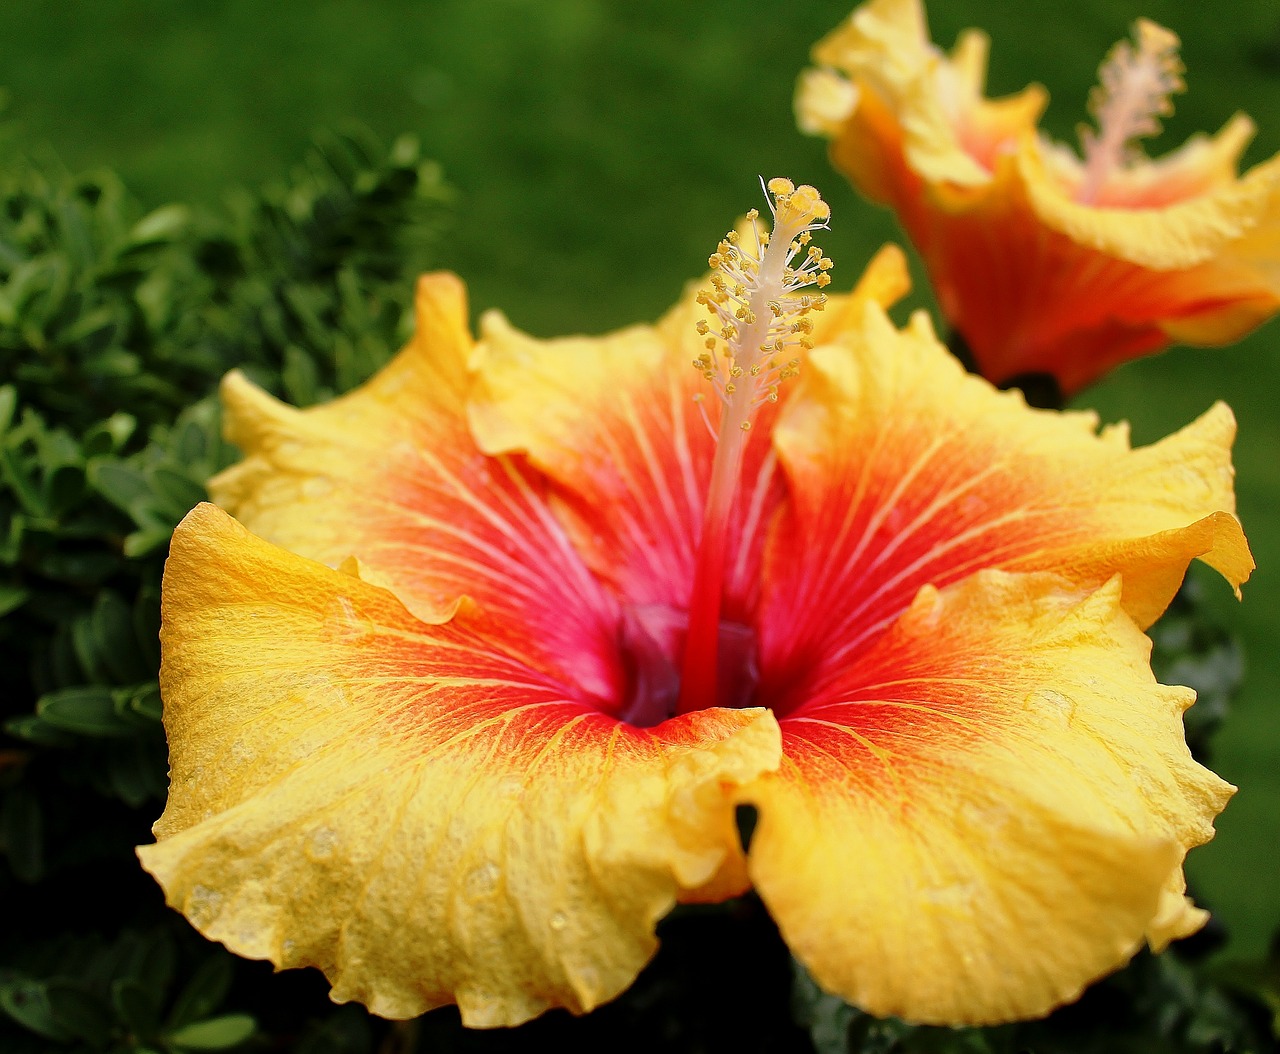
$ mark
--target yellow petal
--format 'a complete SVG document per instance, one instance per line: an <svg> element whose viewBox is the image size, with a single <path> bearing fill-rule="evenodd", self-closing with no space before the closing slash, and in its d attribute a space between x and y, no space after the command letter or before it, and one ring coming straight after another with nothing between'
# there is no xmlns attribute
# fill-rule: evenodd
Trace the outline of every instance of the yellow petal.
<svg viewBox="0 0 1280 1054"><path fill-rule="evenodd" d="M1092 595L1065 591L1055 577L984 572L940 593L930 587L859 662L838 672L805 706L782 719L785 765L741 793L760 810L749 858L752 878L791 948L821 986L876 1014L947 1024L984 1024L1044 1014L1128 959L1149 932L1155 942L1202 919L1169 898L1181 892L1181 862L1186 849L1206 841L1231 788L1192 761L1183 741L1181 715L1192 693L1156 685L1148 667L1149 644L1122 610L1117 580Z"/></svg>
<svg viewBox="0 0 1280 1054"><path fill-rule="evenodd" d="M818 318L813 335L815 345L837 340L843 331L861 326L867 303L874 303L886 310L910 293L911 281L906 256L898 245L888 243L881 247L870 261L856 286L848 296L832 296L827 308Z"/></svg>
<svg viewBox="0 0 1280 1054"><path fill-rule="evenodd" d="M1262 218L1280 202L1280 156L1255 167L1242 178L1220 183L1203 193L1160 207L1101 207L1072 200L1069 189L1047 171L1035 139L1027 139L1018 155L1018 168L1035 214L1044 225L1069 236L1073 241L1107 255L1156 271L1178 271L1209 261L1256 228Z"/></svg>
<svg viewBox="0 0 1280 1054"><path fill-rule="evenodd" d="M242 955L269 959L279 967L317 965L328 975L336 1001L358 999L380 1016L404 1018L455 1000L468 1026L514 1025L556 1005L581 1013L623 991L655 950L654 925L682 893L705 886L738 855L731 791L778 763L778 728L772 716L761 710L707 711L648 729L628 727L594 710L575 685L520 653L524 632L465 603L450 622L431 627L416 620L388 591L267 545L211 506L200 506L177 529L165 575L162 684L171 754L171 792L153 844L138 849L144 865L197 928Z"/></svg>
<svg viewBox="0 0 1280 1054"><path fill-rule="evenodd" d="M821 668L848 660L903 610L921 586L953 583L982 568L1055 571L1084 586L1098 586L1119 571L1124 577L1124 605L1144 627L1159 615L1172 597L1191 558L1203 558L1236 588L1254 566L1234 511L1230 447L1235 425L1226 406L1216 406L1197 422L1154 446L1132 451L1124 427L1098 431L1094 415L1030 410L1018 393L998 392L982 379L966 374L936 340L922 314L900 333L874 304L866 306L863 326L812 352L796 395L784 410L773 436L792 494L766 551L760 666L798 699Z"/></svg>
<svg viewBox="0 0 1280 1054"><path fill-rule="evenodd" d="M825 75L802 81L797 107L802 126L839 137L841 159L885 150L879 177L871 177L869 182L882 187L892 179L886 163L896 156L918 177L959 187L980 187L988 183L999 156L1035 125L1048 99L1042 88L1032 85L1016 96L990 101L983 96L988 48L986 36L972 29L961 35L950 58L931 43L920 0L870 0L814 47L813 57ZM849 77L849 116L844 128L837 128L833 96L839 93L832 80ZM879 200L884 199L857 180L860 189ZM878 164L869 156L861 165L872 168ZM874 112L858 114L865 105Z"/></svg>

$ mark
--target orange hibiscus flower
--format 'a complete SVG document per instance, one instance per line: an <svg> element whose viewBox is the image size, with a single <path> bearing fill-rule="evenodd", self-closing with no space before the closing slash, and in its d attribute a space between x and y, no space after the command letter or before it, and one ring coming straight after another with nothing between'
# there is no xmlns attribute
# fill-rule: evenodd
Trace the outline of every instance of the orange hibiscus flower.
<svg viewBox="0 0 1280 1054"><path fill-rule="evenodd" d="M1254 133L1252 121L1239 113L1213 138L1198 136L1159 161L1146 160L1133 141L1157 130L1172 93L1183 88L1175 35L1143 19L1135 26L1135 44L1118 44L1102 67L1091 105L1099 127L1083 135L1084 159L1036 134L1036 123L1048 97L1039 85L995 101L983 96L988 39L973 29L962 34L949 57L931 44L920 0L871 0L814 48L815 69L802 76L796 106L802 129L831 138L833 161L867 197L892 207L924 259L943 310L984 375L1000 384L1028 374L1049 374L1068 396L1120 363L1178 342L1217 346L1236 340L1276 312L1280 297L1280 156L1237 177L1238 159Z"/></svg>
<svg viewBox="0 0 1280 1054"><path fill-rule="evenodd" d="M1221 406L1162 443L1133 451L1121 427L1098 432L1092 415L1041 412L959 370L920 315L898 332L880 307L905 289L902 254L886 249L851 296L825 295L829 260L808 241L827 213L815 190L774 180L772 239L750 221L719 245L710 283L659 322L595 338L531 339L490 313L473 343L461 283L446 274L421 279L414 341L366 386L321 408L292 410L233 373L223 387L230 437L247 452L176 531L163 585L162 688L172 767L169 803L140 859L197 928L241 954L325 971L335 996L397 1018L456 1001L468 1026L514 1025L554 1006L582 1013L624 991L656 949L655 923L679 901L718 901L754 887L817 982L872 1011L926 1021L987 1022L1045 1013L1148 942L1156 947L1198 928L1205 916L1184 897L1184 853L1205 839L1232 789L1190 759L1180 719L1193 694L1154 682L1142 629L1160 614L1196 556L1238 585L1253 566L1231 503L1231 413ZM735 806L759 809L749 854L738 840Z"/></svg>

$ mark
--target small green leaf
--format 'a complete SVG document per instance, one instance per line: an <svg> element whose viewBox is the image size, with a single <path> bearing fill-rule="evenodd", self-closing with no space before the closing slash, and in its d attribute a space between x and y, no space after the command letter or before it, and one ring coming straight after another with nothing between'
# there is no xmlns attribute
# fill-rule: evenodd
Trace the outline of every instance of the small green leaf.
<svg viewBox="0 0 1280 1054"><path fill-rule="evenodd" d="M12 420L17 404L17 393L13 385L0 386L0 436L7 430Z"/></svg>
<svg viewBox="0 0 1280 1054"><path fill-rule="evenodd" d="M96 1046L105 1046L110 1037L114 1022L113 1015L100 999L80 986L65 982L51 981L47 985L48 998L53 1015L58 1024L77 1037Z"/></svg>
<svg viewBox="0 0 1280 1054"><path fill-rule="evenodd" d="M30 590L14 585L0 584L0 618L6 615L22 606L31 596Z"/></svg>
<svg viewBox="0 0 1280 1054"><path fill-rule="evenodd" d="M86 736L111 738L133 735L135 730L116 715L114 701L110 689L100 686L79 686L48 693L38 700L36 708L37 715L56 728Z"/></svg>
<svg viewBox="0 0 1280 1054"><path fill-rule="evenodd" d="M134 532L126 537L122 549L125 556L131 559L137 559L162 547L167 544L173 532L173 526L155 525L150 525L145 528Z"/></svg>
<svg viewBox="0 0 1280 1054"><path fill-rule="evenodd" d="M118 508L131 515L138 506L145 503L151 497L151 488L145 474L119 461L101 460L91 463L88 474L91 485L105 498Z"/></svg>
<svg viewBox="0 0 1280 1054"><path fill-rule="evenodd" d="M197 969L175 1001L169 1020L169 1027L175 1029L206 1017L220 1006L230 988L233 978L232 960L227 954L216 953L211 956Z"/></svg>
<svg viewBox="0 0 1280 1054"><path fill-rule="evenodd" d="M146 1039L154 1035L158 1026L158 1010L154 994L137 981L128 978L115 980L111 987L113 1005L122 1020L137 1039Z"/></svg>
<svg viewBox="0 0 1280 1054"><path fill-rule="evenodd" d="M47 472L43 482L43 502L50 515L55 518L59 518L81 501L86 489L83 468L77 465L61 465Z"/></svg>
<svg viewBox="0 0 1280 1054"><path fill-rule="evenodd" d="M138 427L135 418L125 413L116 413L87 432L82 445L85 458L97 458L117 454Z"/></svg>
<svg viewBox="0 0 1280 1054"><path fill-rule="evenodd" d="M134 630L132 615L129 605L114 592L108 590L99 594L91 618L93 645L98 662L117 683L139 680L154 672L147 669L140 651Z"/></svg>
<svg viewBox="0 0 1280 1054"><path fill-rule="evenodd" d="M52 747L67 747L75 745L77 739L33 714L29 714L9 719L3 725L5 732L12 736L38 745Z"/></svg>
<svg viewBox="0 0 1280 1054"><path fill-rule="evenodd" d="M163 714L163 707L158 684L153 682L133 690L130 696L128 704L132 711L148 720L158 722L162 720Z"/></svg>
<svg viewBox="0 0 1280 1054"><path fill-rule="evenodd" d="M0 1007L9 1017L28 1030L53 1040L66 1041L72 1038L71 1033L56 1019L46 983L32 980L19 980L5 984L0 984Z"/></svg>
<svg viewBox="0 0 1280 1054"><path fill-rule="evenodd" d="M253 1035L257 1026L254 1018L246 1014L231 1014L190 1024L168 1035L167 1042L172 1046L181 1050L224 1050L242 1043Z"/></svg>
<svg viewBox="0 0 1280 1054"><path fill-rule="evenodd" d="M190 211L186 206L178 204L169 204L156 209L138 221L129 233L128 238L132 248L173 240L181 236L190 221Z"/></svg>
<svg viewBox="0 0 1280 1054"><path fill-rule="evenodd" d="M90 341L97 337L101 342L97 346L102 347L109 335L119 324L115 311L108 307L103 306L79 316L58 334L59 343L70 345Z"/></svg>
<svg viewBox="0 0 1280 1054"><path fill-rule="evenodd" d="M185 474L163 467L156 467L147 474L153 491L164 503L166 511L170 511L174 524L196 505L208 499L205 488Z"/></svg>

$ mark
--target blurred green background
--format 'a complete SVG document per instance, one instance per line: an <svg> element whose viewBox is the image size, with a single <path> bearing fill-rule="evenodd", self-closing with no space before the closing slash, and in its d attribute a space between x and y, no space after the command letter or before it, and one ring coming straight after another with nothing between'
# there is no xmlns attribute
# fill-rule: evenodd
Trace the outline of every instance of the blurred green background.
<svg viewBox="0 0 1280 1054"><path fill-rule="evenodd" d="M850 4L809 0L782 5L730 0L610 3L605 0L228 0L111 0L94 4L7 0L0 7L0 84L9 90L11 131L23 145L44 144L72 170L113 167L147 207L178 199L216 206L234 186L267 183L298 161L314 131L359 122L385 137L414 132L457 190L456 219L445 261L469 281L476 311L499 306L519 325L541 335L600 330L657 317L704 267L707 252L737 215L759 202L757 176L782 174L818 185L834 208L833 229L823 245L837 261L837 287L851 283L874 248L897 233L891 216L862 202L826 164L823 144L799 135L791 116L791 88L813 42L849 12ZM1215 768L1242 790L1220 821L1218 839L1189 859L1193 885L1231 929L1233 955L1256 955L1280 919L1280 592L1280 322L1232 348L1215 352L1180 349L1124 368L1077 400L1110 420L1128 418L1138 442L1150 442L1225 398L1242 424L1237 453L1240 510L1260 567L1238 608L1222 583L1205 578L1205 591L1216 614L1243 635L1250 666L1245 690L1216 743ZM984 26L993 38L990 90L1002 94L1037 79L1053 93L1046 128L1060 138L1072 138L1100 58L1138 14L1154 18L1182 35L1189 87L1155 149L1171 147L1195 130L1215 130L1238 108L1251 113L1260 127L1248 164L1280 152L1280 7L1275 0L1233 0L1227 5L1151 0L1140 8L1105 0L1033 7L1000 0L948 0L929 7L933 38L948 45L963 26ZM923 288L912 304L930 304Z"/></svg>

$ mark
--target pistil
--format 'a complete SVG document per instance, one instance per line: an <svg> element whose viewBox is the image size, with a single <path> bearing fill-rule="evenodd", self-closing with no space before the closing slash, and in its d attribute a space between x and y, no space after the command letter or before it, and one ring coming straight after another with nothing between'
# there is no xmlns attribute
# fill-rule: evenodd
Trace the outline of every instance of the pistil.
<svg viewBox="0 0 1280 1054"><path fill-rule="evenodd" d="M1156 135L1161 129L1159 118L1173 113L1171 96L1186 89L1182 77L1184 68L1178 56L1179 39L1174 33L1146 19L1139 19L1134 25L1135 46L1123 40L1114 46L1099 70L1099 83L1090 94L1089 109L1098 124L1097 132L1084 126L1080 132L1085 162L1085 172L1076 195L1078 201L1092 203L1110 174L1124 167L1134 139Z"/></svg>
<svg viewBox="0 0 1280 1054"><path fill-rule="evenodd" d="M773 217L772 233L759 230L758 213L752 209L742 230L729 232L709 260L712 271L710 286L697 297L712 318L698 322L698 332L705 337L705 351L692 363L711 385L720 407L716 430L717 448L708 488L689 607L689 620L683 658L678 713L686 713L718 704L717 675L724 579L733 514L745 452L755 413L764 402L777 402L779 384L799 372L796 351L811 347L812 320L808 313L825 307L826 294L805 292L809 286L826 287L832 262L811 241L811 231L826 228L830 210L817 191L805 184L797 188L787 179L773 179L765 187Z"/></svg>

